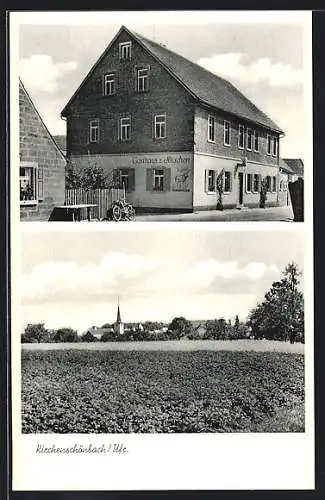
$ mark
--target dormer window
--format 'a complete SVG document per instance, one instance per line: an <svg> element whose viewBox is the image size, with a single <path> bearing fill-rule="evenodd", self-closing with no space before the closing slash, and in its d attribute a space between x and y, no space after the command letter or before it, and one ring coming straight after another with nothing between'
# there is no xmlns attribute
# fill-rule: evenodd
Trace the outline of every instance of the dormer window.
<svg viewBox="0 0 325 500"><path fill-rule="evenodd" d="M114 95L115 93L115 75L114 73L104 74L103 89L103 95L106 96Z"/></svg>
<svg viewBox="0 0 325 500"><path fill-rule="evenodd" d="M132 44L130 40L129 42L123 42L119 44L119 58L122 60L126 60L126 59L130 60L131 58L131 48Z"/></svg>

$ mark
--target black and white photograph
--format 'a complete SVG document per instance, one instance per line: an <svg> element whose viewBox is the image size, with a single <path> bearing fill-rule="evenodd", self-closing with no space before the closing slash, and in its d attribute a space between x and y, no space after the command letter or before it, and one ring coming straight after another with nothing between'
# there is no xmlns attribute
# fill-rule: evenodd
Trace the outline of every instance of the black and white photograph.
<svg viewBox="0 0 325 500"><path fill-rule="evenodd" d="M115 22L100 25L68 24L56 25L24 24L19 27L19 72L20 212L21 220L66 221L92 220L119 221L124 220L153 221L304 221L304 169L306 150L305 67L303 48L303 25L298 23L283 24L271 22L257 26L249 23L192 25L186 24L135 23L120 25Z"/></svg>
<svg viewBox="0 0 325 500"><path fill-rule="evenodd" d="M313 244L312 57L310 12L284 11L36 12L10 12L11 343L13 491L240 490L294 490L314 488Z"/></svg>
<svg viewBox="0 0 325 500"><path fill-rule="evenodd" d="M304 350L305 339L304 318L304 246L302 234L292 232L232 232L220 233L187 231L183 233L164 230L156 234L144 232L139 239L134 232L92 232L64 233L24 232L23 239L21 335L22 355L22 433L94 433L305 432Z"/></svg>

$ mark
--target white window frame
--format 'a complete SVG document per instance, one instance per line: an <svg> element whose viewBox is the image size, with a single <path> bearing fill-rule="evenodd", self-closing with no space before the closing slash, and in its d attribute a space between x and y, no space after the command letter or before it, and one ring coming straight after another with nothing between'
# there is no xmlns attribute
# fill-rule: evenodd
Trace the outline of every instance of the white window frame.
<svg viewBox="0 0 325 500"><path fill-rule="evenodd" d="M119 43L119 59L122 60L131 60L131 56L132 42L130 41L126 42L123 42Z"/></svg>
<svg viewBox="0 0 325 500"><path fill-rule="evenodd" d="M253 191L253 174L251 173L246 173L246 192L248 193L252 193ZM249 188L248 184L248 180L250 179L250 183L251 185Z"/></svg>
<svg viewBox="0 0 325 500"><path fill-rule="evenodd" d="M164 113L160 114L154 115L154 138L157 140L165 139L167 136L167 124L166 113ZM159 133L157 135L157 131L158 129Z"/></svg>
<svg viewBox="0 0 325 500"><path fill-rule="evenodd" d="M26 172L22 177L19 173L19 178L20 192L21 190L22 182L26 182L30 183L30 179L32 184L31 187L33 195L33 199L20 199L20 205L38 205L38 163L35 162L21 161L19 167L19 168L27 171L31 174L26 176Z"/></svg>
<svg viewBox="0 0 325 500"><path fill-rule="evenodd" d="M209 169L208 171L207 188L207 192L210 193L215 193L216 189L216 171L212 169ZM210 189L210 178L211 180L212 189Z"/></svg>
<svg viewBox="0 0 325 500"><path fill-rule="evenodd" d="M229 147L231 144L231 123L229 121L225 120L224 121L224 139L223 141L224 145ZM227 131L228 131L229 137L229 142L226 142Z"/></svg>
<svg viewBox="0 0 325 500"><path fill-rule="evenodd" d="M259 131L255 129L254 131L253 138L254 146L254 150L255 152L259 152ZM256 139L257 141L257 149L256 146Z"/></svg>
<svg viewBox="0 0 325 500"><path fill-rule="evenodd" d="M103 94L104 96L108 96L115 95L116 91L115 78L115 73L111 72L113 73L107 73L104 75L103 84ZM109 78L110 76L110 80Z"/></svg>
<svg viewBox="0 0 325 500"><path fill-rule="evenodd" d="M89 121L89 143L98 143L99 141L99 119L94 119Z"/></svg>
<svg viewBox="0 0 325 500"><path fill-rule="evenodd" d="M120 141L125 142L130 141L131 139L131 116L125 116L119 118L119 137Z"/></svg>
<svg viewBox="0 0 325 500"><path fill-rule="evenodd" d="M267 134L267 139L266 143L267 141L266 147L267 155L271 156L272 148L272 138L270 134ZM270 149L269 147L270 144Z"/></svg>
<svg viewBox="0 0 325 500"><path fill-rule="evenodd" d="M275 136L273 136L272 147L272 155L273 157L277 157L278 151L278 144L277 137ZM275 154L274 151L274 145L275 147Z"/></svg>
<svg viewBox="0 0 325 500"><path fill-rule="evenodd" d="M149 89L149 68L145 67L143 67L137 69L137 92L147 92ZM141 72L145 72L145 74L140 74Z"/></svg>
<svg viewBox="0 0 325 500"><path fill-rule="evenodd" d="M258 193L259 191L260 185L260 181L259 174L254 173L253 175L252 188L252 193ZM255 188L255 179L257 176L257 191Z"/></svg>
<svg viewBox="0 0 325 500"><path fill-rule="evenodd" d="M208 142L212 143L216 143L216 117L212 115L208 115ZM213 137L213 139L210 138L210 131L212 131Z"/></svg>
<svg viewBox="0 0 325 500"><path fill-rule="evenodd" d="M247 143L246 147L247 151L252 151L253 141L253 132L252 128L247 128L247 138L246 136ZM249 138L250 140L250 145L249 142Z"/></svg>
<svg viewBox="0 0 325 500"><path fill-rule="evenodd" d="M165 183L165 173L164 169L156 168L154 168L153 171L153 191L162 192L164 191ZM156 187L156 179L158 179L159 180L158 185L158 187Z"/></svg>
<svg viewBox="0 0 325 500"><path fill-rule="evenodd" d="M240 149L244 149L245 145L245 126L241 124L239 124L238 129L238 148ZM241 146L240 140L242 137L242 144ZM241 132L242 130L242 134Z"/></svg>
<svg viewBox="0 0 325 500"><path fill-rule="evenodd" d="M224 171L223 176L223 190L224 194L227 194L231 192L232 190L232 175L231 171ZM226 190L226 173L229 173L229 190Z"/></svg>
<svg viewBox="0 0 325 500"><path fill-rule="evenodd" d="M120 170L119 168L119 172L120 186L122 186L122 190L124 188L126 192L128 190L129 186L129 171L125 169L121 168ZM126 179L125 185L123 186L124 179Z"/></svg>

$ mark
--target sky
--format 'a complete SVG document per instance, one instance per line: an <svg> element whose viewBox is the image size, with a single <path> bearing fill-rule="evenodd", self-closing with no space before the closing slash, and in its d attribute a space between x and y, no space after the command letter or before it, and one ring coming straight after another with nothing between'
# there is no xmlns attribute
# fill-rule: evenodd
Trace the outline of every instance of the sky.
<svg viewBox="0 0 325 500"><path fill-rule="evenodd" d="M53 230L45 232L41 229L24 228L22 235L22 276L20 286L22 300L21 324L44 322L48 328L73 327L81 333L91 326L115 322L118 296L120 300L122 320L126 322L151 320L170 322L174 316L183 316L192 320L204 320L222 317L233 319L237 313L243 321L249 312L262 298L273 282L281 278L281 273L288 263L294 261L303 270L304 254L303 233L292 230L252 231L227 231L184 229L164 229L139 232L135 229L106 231L102 230L84 230L81 225L79 230Z"/></svg>
<svg viewBox="0 0 325 500"><path fill-rule="evenodd" d="M52 25L47 17L46 24L21 24L19 31L19 73L26 88L52 134L66 134L66 124L60 117L60 113L86 75L123 24L147 37L165 45L170 49L199 64L231 82L267 114L284 130L286 135L282 140L280 154L284 157L304 157L305 117L304 86L303 27L301 23L294 22L283 24L272 22L272 14L266 13L262 24L230 22L220 22L223 14L211 15L209 22L201 23L199 14L192 12L192 17L172 12L150 17L148 13L123 13L119 17L109 13L103 14L100 24L92 23L90 14L86 13L81 24L72 24L73 19L64 13L59 23L53 19Z"/></svg>

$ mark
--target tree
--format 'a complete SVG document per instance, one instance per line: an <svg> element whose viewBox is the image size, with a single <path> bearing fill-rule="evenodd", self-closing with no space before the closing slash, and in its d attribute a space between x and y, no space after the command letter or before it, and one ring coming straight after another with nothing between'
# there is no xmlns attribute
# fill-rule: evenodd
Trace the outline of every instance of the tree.
<svg viewBox="0 0 325 500"><path fill-rule="evenodd" d="M95 336L89 331L86 332L86 333L81 336L81 341L84 342L96 342L97 340Z"/></svg>
<svg viewBox="0 0 325 500"><path fill-rule="evenodd" d="M78 334L76 330L74 330L71 328L60 328L55 332L54 337L54 342L60 343L61 342L78 342L79 340Z"/></svg>
<svg viewBox="0 0 325 500"><path fill-rule="evenodd" d="M82 171L74 166L74 165L69 159L67 162L65 179L66 185L66 189L77 189L81 188L83 183L82 178Z"/></svg>
<svg viewBox="0 0 325 500"><path fill-rule="evenodd" d="M190 336L192 331L192 323L188 320L183 317L175 317L169 325L167 334L170 339L180 339L185 336Z"/></svg>
<svg viewBox="0 0 325 500"><path fill-rule="evenodd" d="M23 334L22 333L21 339L22 343L33 343L48 342L49 340L49 332L45 327L44 323L39 323L35 324L27 324Z"/></svg>
<svg viewBox="0 0 325 500"><path fill-rule="evenodd" d="M259 304L250 313L248 321L248 326L252 328L252 333L255 338L264 338L276 340L288 340L292 343L298 340L304 342L304 304L303 295L299 287L301 273L295 263L291 263L286 266L281 280L273 283L270 290L265 294L263 302Z"/></svg>

